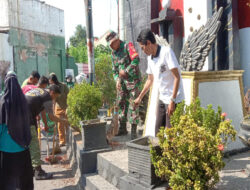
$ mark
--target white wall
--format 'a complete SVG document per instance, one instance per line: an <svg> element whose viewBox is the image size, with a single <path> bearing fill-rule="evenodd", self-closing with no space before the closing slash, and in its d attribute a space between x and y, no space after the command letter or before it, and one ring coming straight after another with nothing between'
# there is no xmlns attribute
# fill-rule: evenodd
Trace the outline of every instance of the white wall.
<svg viewBox="0 0 250 190"><path fill-rule="evenodd" d="M212 17L212 5L211 0L185 0L183 1L184 5L184 29L185 35L184 39L186 40L191 33L192 35L192 32L190 30L191 27L193 27L193 31L200 28L201 26L206 24L207 20ZM211 70L212 66L208 65L208 57L205 62L205 64L202 70L205 71ZM192 13L189 12L190 7L192 9ZM198 15L200 15L200 20L197 19Z"/></svg>
<svg viewBox="0 0 250 190"><path fill-rule="evenodd" d="M9 70L13 70L13 47L9 45L8 40L9 35L7 34L0 33L0 65L2 61L10 62L10 66ZM0 76L0 94L1 92L1 85L3 80Z"/></svg>
<svg viewBox="0 0 250 190"><path fill-rule="evenodd" d="M8 0L0 0L0 29L2 29L9 26L9 18L8 14L9 16L8 9Z"/></svg>
<svg viewBox="0 0 250 190"><path fill-rule="evenodd" d="M222 107L222 111L227 113L227 118L231 119L234 126L238 133L240 130L240 123L243 119L242 101L241 98L239 82L238 80L232 80L232 81L210 82L203 82L199 84L199 96L201 100L201 105L205 108L208 104L212 104L214 109L217 109L217 105ZM241 142L237 136L236 142L230 143L227 149L228 151L237 149L244 148L244 146Z"/></svg>
<svg viewBox="0 0 250 190"><path fill-rule="evenodd" d="M189 78L183 78L184 96L185 94L185 102L188 106L191 102L192 94L191 95L192 85L192 80Z"/></svg>
<svg viewBox="0 0 250 190"><path fill-rule="evenodd" d="M64 11L60 9L50 6L41 2L37 0L9 0L9 12L11 13L9 16L9 25L12 27L39 32L41 33L45 33L58 36L64 36Z"/></svg>
<svg viewBox="0 0 250 190"><path fill-rule="evenodd" d="M10 70L13 70L13 47L8 43L8 39L9 35L7 34L0 33L0 61L9 61L11 64Z"/></svg>
<svg viewBox="0 0 250 190"><path fill-rule="evenodd" d="M250 27L246 28L244 28L239 30L240 42L240 49L241 67L244 71L243 76L245 91L248 89L250 89Z"/></svg>

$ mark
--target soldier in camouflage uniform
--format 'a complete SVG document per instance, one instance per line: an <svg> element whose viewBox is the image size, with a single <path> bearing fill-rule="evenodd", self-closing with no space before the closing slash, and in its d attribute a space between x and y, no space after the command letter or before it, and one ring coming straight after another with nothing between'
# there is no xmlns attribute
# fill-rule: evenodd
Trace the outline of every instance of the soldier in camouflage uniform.
<svg viewBox="0 0 250 190"><path fill-rule="evenodd" d="M116 82L116 86L118 93L119 117L120 126L119 127L118 136L124 135L128 134L126 126L127 118L127 114L129 117L129 121L131 125L131 139L135 139L137 136L136 132L137 130L137 126L139 122L139 107L134 107L133 103L136 98L140 93L138 88L141 82L139 66L139 61L138 54L135 49L132 43L127 43L120 40L115 32L110 31L106 38L106 40L109 44L112 50L112 69L114 78Z"/></svg>

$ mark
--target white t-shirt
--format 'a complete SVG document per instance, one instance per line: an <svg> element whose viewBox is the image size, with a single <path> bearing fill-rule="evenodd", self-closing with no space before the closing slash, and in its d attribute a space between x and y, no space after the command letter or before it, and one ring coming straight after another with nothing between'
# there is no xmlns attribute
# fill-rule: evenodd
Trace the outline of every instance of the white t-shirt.
<svg viewBox="0 0 250 190"><path fill-rule="evenodd" d="M175 68L179 68L178 69L180 76L180 82L178 92L176 98L176 103L178 103L184 100L184 93L183 86L180 69L178 62L174 53L170 47L162 46L161 45L159 55L156 57L152 58L152 56L148 56L148 63L147 74L153 74L155 82L158 84L159 88L159 99L164 102L162 103L168 104L170 103L173 93L174 81L174 77L172 73L171 74L171 69Z"/></svg>

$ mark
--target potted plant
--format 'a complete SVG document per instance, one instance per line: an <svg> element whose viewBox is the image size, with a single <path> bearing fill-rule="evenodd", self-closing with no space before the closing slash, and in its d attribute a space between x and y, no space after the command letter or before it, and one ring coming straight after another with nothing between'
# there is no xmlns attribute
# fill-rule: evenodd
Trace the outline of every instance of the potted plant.
<svg viewBox="0 0 250 190"><path fill-rule="evenodd" d="M129 142L127 142L128 152L128 165L129 173L127 177L127 179L135 183L147 188L152 188L157 185L161 183L161 182L160 178L156 176L154 167L151 160L150 150L150 146L151 144L153 149L158 153L156 154L160 154L160 148L158 145L158 140L156 137L146 136L145 137L139 138Z"/></svg>
<svg viewBox="0 0 250 190"><path fill-rule="evenodd" d="M98 113L98 109L102 106L102 94L99 89L95 86L87 83L83 83L81 84L77 84L69 93L67 102L68 104L68 116L70 124L76 127L81 130L82 136L83 151L102 149L108 147L106 140L106 122L101 122L97 117Z"/></svg>
<svg viewBox="0 0 250 190"><path fill-rule="evenodd" d="M248 115L248 117L247 115L241 123L239 138L240 138L243 144L249 147L250 147L250 115Z"/></svg>
<svg viewBox="0 0 250 190"><path fill-rule="evenodd" d="M249 149L250 145L250 115L249 115L244 118L244 119L241 123L240 131L239 136L239 137L244 145L248 147ZM250 164L247 164L246 167L246 171L247 175L249 175L250 177Z"/></svg>
<svg viewBox="0 0 250 190"><path fill-rule="evenodd" d="M226 165L223 161L223 152L224 148L228 143L229 138L234 141L235 140L236 132L231 124L231 120L226 119L226 114L222 112L221 108L219 106L217 112L213 110L212 105L208 105L206 109L200 106L200 100L197 99L188 106L183 103L179 104L171 119L172 128L161 129L157 136L159 137L160 155L152 146L151 151L151 156L153 164L155 168L155 172L161 179L169 181L169 185L173 190L190 189L208 189L213 187L219 180L219 171Z"/></svg>

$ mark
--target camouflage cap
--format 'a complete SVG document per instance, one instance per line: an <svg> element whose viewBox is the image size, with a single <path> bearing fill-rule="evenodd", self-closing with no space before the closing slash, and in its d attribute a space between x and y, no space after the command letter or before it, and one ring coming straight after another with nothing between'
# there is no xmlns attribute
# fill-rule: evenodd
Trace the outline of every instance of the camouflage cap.
<svg viewBox="0 0 250 190"><path fill-rule="evenodd" d="M106 38L105 38L107 42L107 43L111 43L112 40L117 38L118 36L116 35L118 34L113 31L111 29L106 36Z"/></svg>

